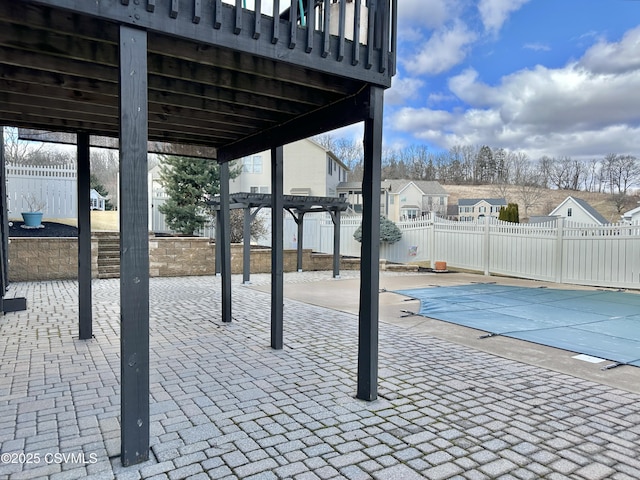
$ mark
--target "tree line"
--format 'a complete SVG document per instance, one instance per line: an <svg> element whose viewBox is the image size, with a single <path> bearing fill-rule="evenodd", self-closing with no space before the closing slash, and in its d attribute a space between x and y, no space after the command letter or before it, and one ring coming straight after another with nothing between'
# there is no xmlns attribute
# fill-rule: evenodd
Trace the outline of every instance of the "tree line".
<svg viewBox="0 0 640 480"><path fill-rule="evenodd" d="M521 151L510 151L499 147L464 145L455 146L447 151L439 152L430 151L426 145L412 145L399 149L384 149L382 160L382 179L430 180L453 185L494 185L497 194L505 193L507 189L515 187L526 211L539 200L543 189L555 189L604 193L610 194L619 212L632 202L629 198L640 186L640 160L633 155L612 153L586 161L565 156L561 157L544 156L534 160ZM343 161L351 171L349 181L362 181L364 151L361 143L349 139L333 137L329 134L316 137L317 141Z"/></svg>

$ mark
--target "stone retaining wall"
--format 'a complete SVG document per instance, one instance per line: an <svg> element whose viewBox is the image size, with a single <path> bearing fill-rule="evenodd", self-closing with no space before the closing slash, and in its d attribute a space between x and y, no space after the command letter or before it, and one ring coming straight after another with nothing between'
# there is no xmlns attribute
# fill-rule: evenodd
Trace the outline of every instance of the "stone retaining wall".
<svg viewBox="0 0 640 480"><path fill-rule="evenodd" d="M29 281L71 279L77 278L78 252L76 238L50 238L12 237L9 246L9 281ZM186 237L159 237L151 236L149 244L150 276L176 276L215 275L215 245L211 243L208 238ZM333 270L332 255L315 254L307 248L303 253L303 269L309 271ZM267 273L271 271L271 250L267 248L254 248L251 252L251 273ZM233 274L241 274L243 267L242 244L233 244L231 248L231 268ZM284 250L284 272L296 271L297 266L297 254L295 250ZM92 277L97 278L98 241L96 237L92 237ZM349 270L359 269L359 259L348 259L342 258L340 269Z"/></svg>

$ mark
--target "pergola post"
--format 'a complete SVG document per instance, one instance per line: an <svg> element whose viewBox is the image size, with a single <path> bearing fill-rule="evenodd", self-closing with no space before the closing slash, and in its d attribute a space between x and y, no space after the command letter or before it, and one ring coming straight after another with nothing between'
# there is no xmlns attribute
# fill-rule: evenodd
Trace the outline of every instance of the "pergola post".
<svg viewBox="0 0 640 480"><path fill-rule="evenodd" d="M303 269L303 243L304 221L304 216L305 212L299 212L297 219L294 216L297 226L297 271L302 273Z"/></svg>
<svg viewBox="0 0 640 480"><path fill-rule="evenodd" d="M216 216L215 241L215 266L214 264L215 271L215 275L217 276L221 275L221 243L222 245L221 225L222 221L221 216L221 210L217 209L215 214Z"/></svg>
<svg viewBox="0 0 640 480"><path fill-rule="evenodd" d="M222 281L222 322L229 323L232 319L231 273L230 234L230 209L229 186L230 173L228 163L226 162L220 164L220 220L219 224L220 230L220 248L220 258Z"/></svg>
<svg viewBox="0 0 640 480"><path fill-rule="evenodd" d="M334 225L333 260L333 278L340 278L340 228L341 212L337 210L331 213L331 217Z"/></svg>
<svg viewBox="0 0 640 480"><path fill-rule="evenodd" d="M252 220L251 209L249 206L245 206L244 210L243 225L243 284L250 284L250 265L251 231L251 222Z"/></svg>
<svg viewBox="0 0 640 480"><path fill-rule="evenodd" d="M276 349L283 349L283 343L283 247L284 243L283 236L283 146L271 149L271 155L272 229L272 264L271 281L272 285L271 316L271 348Z"/></svg>
<svg viewBox="0 0 640 480"><path fill-rule="evenodd" d="M362 184L363 200L360 297L359 320L358 375L357 398L369 401L377 399L378 363L379 279L380 201L383 110L383 89L371 86L369 90L369 115L365 120L364 143L364 172Z"/></svg>
<svg viewBox="0 0 640 480"><path fill-rule="evenodd" d="M78 235L78 272L79 314L79 340L92 339L92 283L91 248L91 237L90 160L90 139L88 133L78 133L77 138L77 213Z"/></svg>
<svg viewBox="0 0 640 480"><path fill-rule="evenodd" d="M147 461L149 457L149 280L148 194L147 181L148 97L147 62L147 31L120 25L119 74L120 97L120 236L121 360L121 460L124 467Z"/></svg>

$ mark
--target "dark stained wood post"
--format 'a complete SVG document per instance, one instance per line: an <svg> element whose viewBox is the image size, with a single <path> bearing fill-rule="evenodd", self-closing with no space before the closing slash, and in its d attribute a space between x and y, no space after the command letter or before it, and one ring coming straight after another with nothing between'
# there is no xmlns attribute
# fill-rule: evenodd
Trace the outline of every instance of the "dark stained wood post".
<svg viewBox="0 0 640 480"><path fill-rule="evenodd" d="M272 224L272 267L271 278L272 288L271 315L271 348L276 349L283 349L283 343L283 227L283 146L271 149L271 162Z"/></svg>
<svg viewBox="0 0 640 480"><path fill-rule="evenodd" d="M331 214L334 227L333 257L333 278L340 278L340 228L341 212L337 210Z"/></svg>
<svg viewBox="0 0 640 480"><path fill-rule="evenodd" d="M357 398L369 401L377 399L378 361L379 281L380 201L383 110L383 88L371 86L369 90L369 117L365 120L364 143L364 172L362 184L363 200L360 298L359 321L358 375Z"/></svg>
<svg viewBox="0 0 640 480"><path fill-rule="evenodd" d="M215 272L216 276L221 275L221 246L222 242L221 229L221 223L222 221L220 208L216 212L216 217L215 240Z"/></svg>
<svg viewBox="0 0 640 480"><path fill-rule="evenodd" d="M243 284L250 284L250 271L251 227L251 223L252 219L251 210L249 206L245 206L244 210L243 223Z"/></svg>
<svg viewBox="0 0 640 480"><path fill-rule="evenodd" d="M92 339L92 301L91 230L90 167L90 141L88 133L78 133L77 138L77 211L78 233L78 277L79 299L79 339L84 340Z"/></svg>
<svg viewBox="0 0 640 480"><path fill-rule="evenodd" d="M1 307L0 311L4 311L4 295L9 284L8 277L8 238L9 232L7 202L6 165L4 135L4 126L0 125L0 230L1 234L0 255L0 299Z"/></svg>
<svg viewBox="0 0 640 480"><path fill-rule="evenodd" d="M121 461L124 466L134 465L149 459L149 257L147 162L148 117L147 34L143 30L120 26L120 67L119 71L120 99L120 246L121 350Z"/></svg>
<svg viewBox="0 0 640 480"><path fill-rule="evenodd" d="M220 166L220 221L218 225L220 228L220 246L220 258L222 281L222 321L228 323L232 321L231 269L230 238L230 190L229 186L230 174L228 162L223 162Z"/></svg>
<svg viewBox="0 0 640 480"><path fill-rule="evenodd" d="M297 271L302 273L303 269L303 248L304 216L305 212L300 212L295 220L297 225Z"/></svg>

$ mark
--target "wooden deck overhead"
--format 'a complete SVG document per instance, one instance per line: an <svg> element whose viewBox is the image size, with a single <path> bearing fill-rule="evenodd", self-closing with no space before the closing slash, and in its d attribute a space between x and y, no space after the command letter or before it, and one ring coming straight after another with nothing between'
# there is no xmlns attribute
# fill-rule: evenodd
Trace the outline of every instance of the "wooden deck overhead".
<svg viewBox="0 0 640 480"><path fill-rule="evenodd" d="M257 14L251 9L243 9L241 0L232 5L216 0L109 0L87 1L66 0L10 1L0 1L0 124L57 131L117 137L119 125L118 94L118 54L119 26L124 24L148 31L149 140L216 148L218 161L226 161L363 120L368 97L364 93L366 85L389 87L394 70L395 0L354 0L356 8L361 4L366 14L366 38L347 40L354 28L348 23L347 2L333 3L304 0L305 10L301 16L297 1L275 1L274 10L283 11L283 19ZM314 30L301 25L315 25Z"/></svg>

